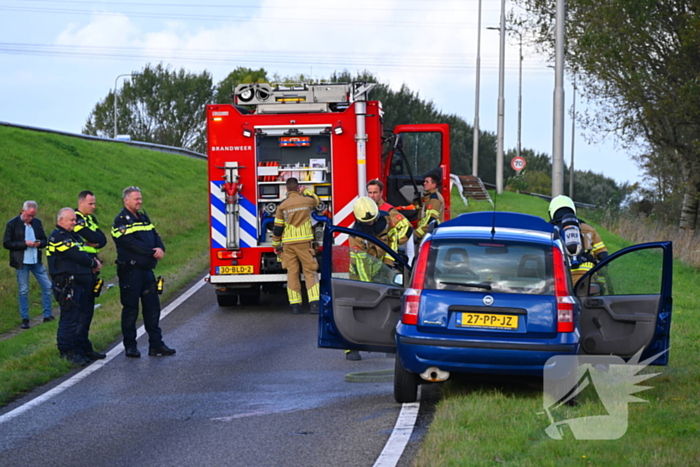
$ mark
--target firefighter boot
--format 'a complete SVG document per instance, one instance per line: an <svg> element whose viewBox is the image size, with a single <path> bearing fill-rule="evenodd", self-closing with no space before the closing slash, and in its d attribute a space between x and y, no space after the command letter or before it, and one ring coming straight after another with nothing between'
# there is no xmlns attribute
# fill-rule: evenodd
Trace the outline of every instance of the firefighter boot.
<svg viewBox="0 0 700 467"><path fill-rule="evenodd" d="M319 312L319 301L317 300L309 303L310 309L310 313L313 314L318 314Z"/></svg>
<svg viewBox="0 0 700 467"><path fill-rule="evenodd" d="M355 350L346 350L345 352L346 360L354 361L358 361L361 360L361 356L359 351Z"/></svg>
<svg viewBox="0 0 700 467"><path fill-rule="evenodd" d="M303 312L301 305L302 304L291 304L292 314L302 314Z"/></svg>

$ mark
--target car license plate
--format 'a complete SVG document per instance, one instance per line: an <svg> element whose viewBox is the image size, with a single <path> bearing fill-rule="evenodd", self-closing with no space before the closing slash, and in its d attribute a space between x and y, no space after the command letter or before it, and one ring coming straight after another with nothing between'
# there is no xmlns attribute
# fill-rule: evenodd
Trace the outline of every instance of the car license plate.
<svg viewBox="0 0 700 467"><path fill-rule="evenodd" d="M464 327L490 328L505 329L518 329L518 315L487 314L481 313L460 313L457 318L457 327Z"/></svg>
<svg viewBox="0 0 700 467"><path fill-rule="evenodd" d="M252 265L238 265L236 266L220 266L216 268L217 274L225 275L228 274L253 274L254 270Z"/></svg>

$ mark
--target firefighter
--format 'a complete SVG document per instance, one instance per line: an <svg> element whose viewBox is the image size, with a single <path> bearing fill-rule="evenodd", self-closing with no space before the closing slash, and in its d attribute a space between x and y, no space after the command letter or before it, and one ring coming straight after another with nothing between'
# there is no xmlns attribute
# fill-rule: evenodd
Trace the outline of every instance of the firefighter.
<svg viewBox="0 0 700 467"><path fill-rule="evenodd" d="M383 194L384 184L380 181L375 179L370 181L367 185L367 194L377 205L379 210L389 213L390 227L388 233L388 244L394 251L398 252L399 246L411 244L413 242L408 242L413 230L411 225L407 218L400 213L395 207L383 200Z"/></svg>
<svg viewBox="0 0 700 467"><path fill-rule="evenodd" d="M574 203L568 196L560 195L551 200L548 211L551 223L560 227L566 223L574 220L578 222L578 227L580 231L581 248L579 253L575 254L571 257L570 269L572 280L575 285L578 280L596 264L608 256L608 251L602 239L594 228L580 219L576 217L576 208ZM601 275L596 279L600 282L605 283L605 277Z"/></svg>
<svg viewBox="0 0 700 467"><path fill-rule="evenodd" d="M349 276L351 280L367 282L376 282L383 269L382 265L394 266L394 259L390 254L374 243L357 236L351 236L349 240L350 252L350 261ZM353 210L356 221L353 228L358 231L369 235L389 245L389 232L391 228L391 219L388 212L379 210L375 201L368 197L361 197L354 203ZM352 350L346 350L346 359L354 361L361 360L360 351Z"/></svg>
<svg viewBox="0 0 700 467"><path fill-rule="evenodd" d="M93 275L101 269L102 265L97 257L92 257L85 251L81 237L73 231L76 224L76 214L72 208L63 208L58 212L56 229L52 233L49 239L47 250L49 271L53 284L54 295L59 304L61 310L57 335L57 346L61 357L75 364L84 365L91 360L84 355L82 349L76 341L76 334L80 315L85 313L85 307L90 305L87 295L92 293L91 287Z"/></svg>
<svg viewBox="0 0 700 467"><path fill-rule="evenodd" d="M318 265L315 258L314 239L311 221L311 213L319 204L319 199L311 189L305 189L300 193L298 180L292 176L286 180L287 198L278 206L275 216L273 231L273 247L276 253L281 260L283 268L287 270L287 292L293 315L303 313L302 306L302 293L301 282L299 274L303 272L305 280L311 313L318 313L319 307L319 285L316 275Z"/></svg>
<svg viewBox="0 0 700 467"><path fill-rule="evenodd" d="M440 192L441 177L436 173L432 173L427 175L423 183L425 192L420 201L422 207L419 216L417 228L414 232L414 237L418 243L426 233L429 225L433 222L438 224L444 221L444 199Z"/></svg>
<svg viewBox="0 0 700 467"><path fill-rule="evenodd" d="M141 354L138 349L136 340L137 336L136 325L139 313L139 302L141 302L144 326L149 338L149 356L170 356L176 354L176 350L166 346L162 338L162 332L159 326L160 313L161 309L158 294L162 287L161 279L156 279L153 271L165 253L165 246L147 214L140 211L142 204L142 195L139 187L131 186L123 190L124 209L115 217L111 233L117 249L117 272L119 279L120 295L122 307L121 324L126 358L140 358Z"/></svg>
<svg viewBox="0 0 700 467"><path fill-rule="evenodd" d="M78 193L78 208L75 212L76 216L76 224L74 230L83 239L84 245L83 249L91 258L98 258L99 251L106 246L107 240L105 235L99 227L97 219L94 215L95 207L95 196L91 191L87 190ZM95 299L99 294L103 281L99 277L99 271L93 275L90 287L86 294L87 305L79 317L76 340L78 345L82 350L82 354L91 360L104 359L106 354L95 351L88 336L94 312Z"/></svg>

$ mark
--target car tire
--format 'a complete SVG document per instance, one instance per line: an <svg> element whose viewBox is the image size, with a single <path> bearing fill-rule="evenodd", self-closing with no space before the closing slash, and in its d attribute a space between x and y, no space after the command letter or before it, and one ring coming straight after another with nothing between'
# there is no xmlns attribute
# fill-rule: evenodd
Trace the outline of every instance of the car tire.
<svg viewBox="0 0 700 467"><path fill-rule="evenodd" d="M411 403L417 401L417 393L419 381L419 376L404 369L397 354L395 361L394 378L394 397L397 403Z"/></svg>
<svg viewBox="0 0 700 467"><path fill-rule="evenodd" d="M237 305L239 296L237 295L218 295L217 293L217 302L220 307L232 307Z"/></svg>

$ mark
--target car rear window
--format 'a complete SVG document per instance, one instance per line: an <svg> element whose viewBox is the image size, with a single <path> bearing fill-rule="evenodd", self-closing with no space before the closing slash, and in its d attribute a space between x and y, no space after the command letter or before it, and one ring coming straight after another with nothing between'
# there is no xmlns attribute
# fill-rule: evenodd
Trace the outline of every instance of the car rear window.
<svg viewBox="0 0 700 467"><path fill-rule="evenodd" d="M428 261L425 288L437 290L471 291L487 291L499 293L554 295L554 285L551 246L528 243L466 240L451 240L449 241L432 242Z"/></svg>

